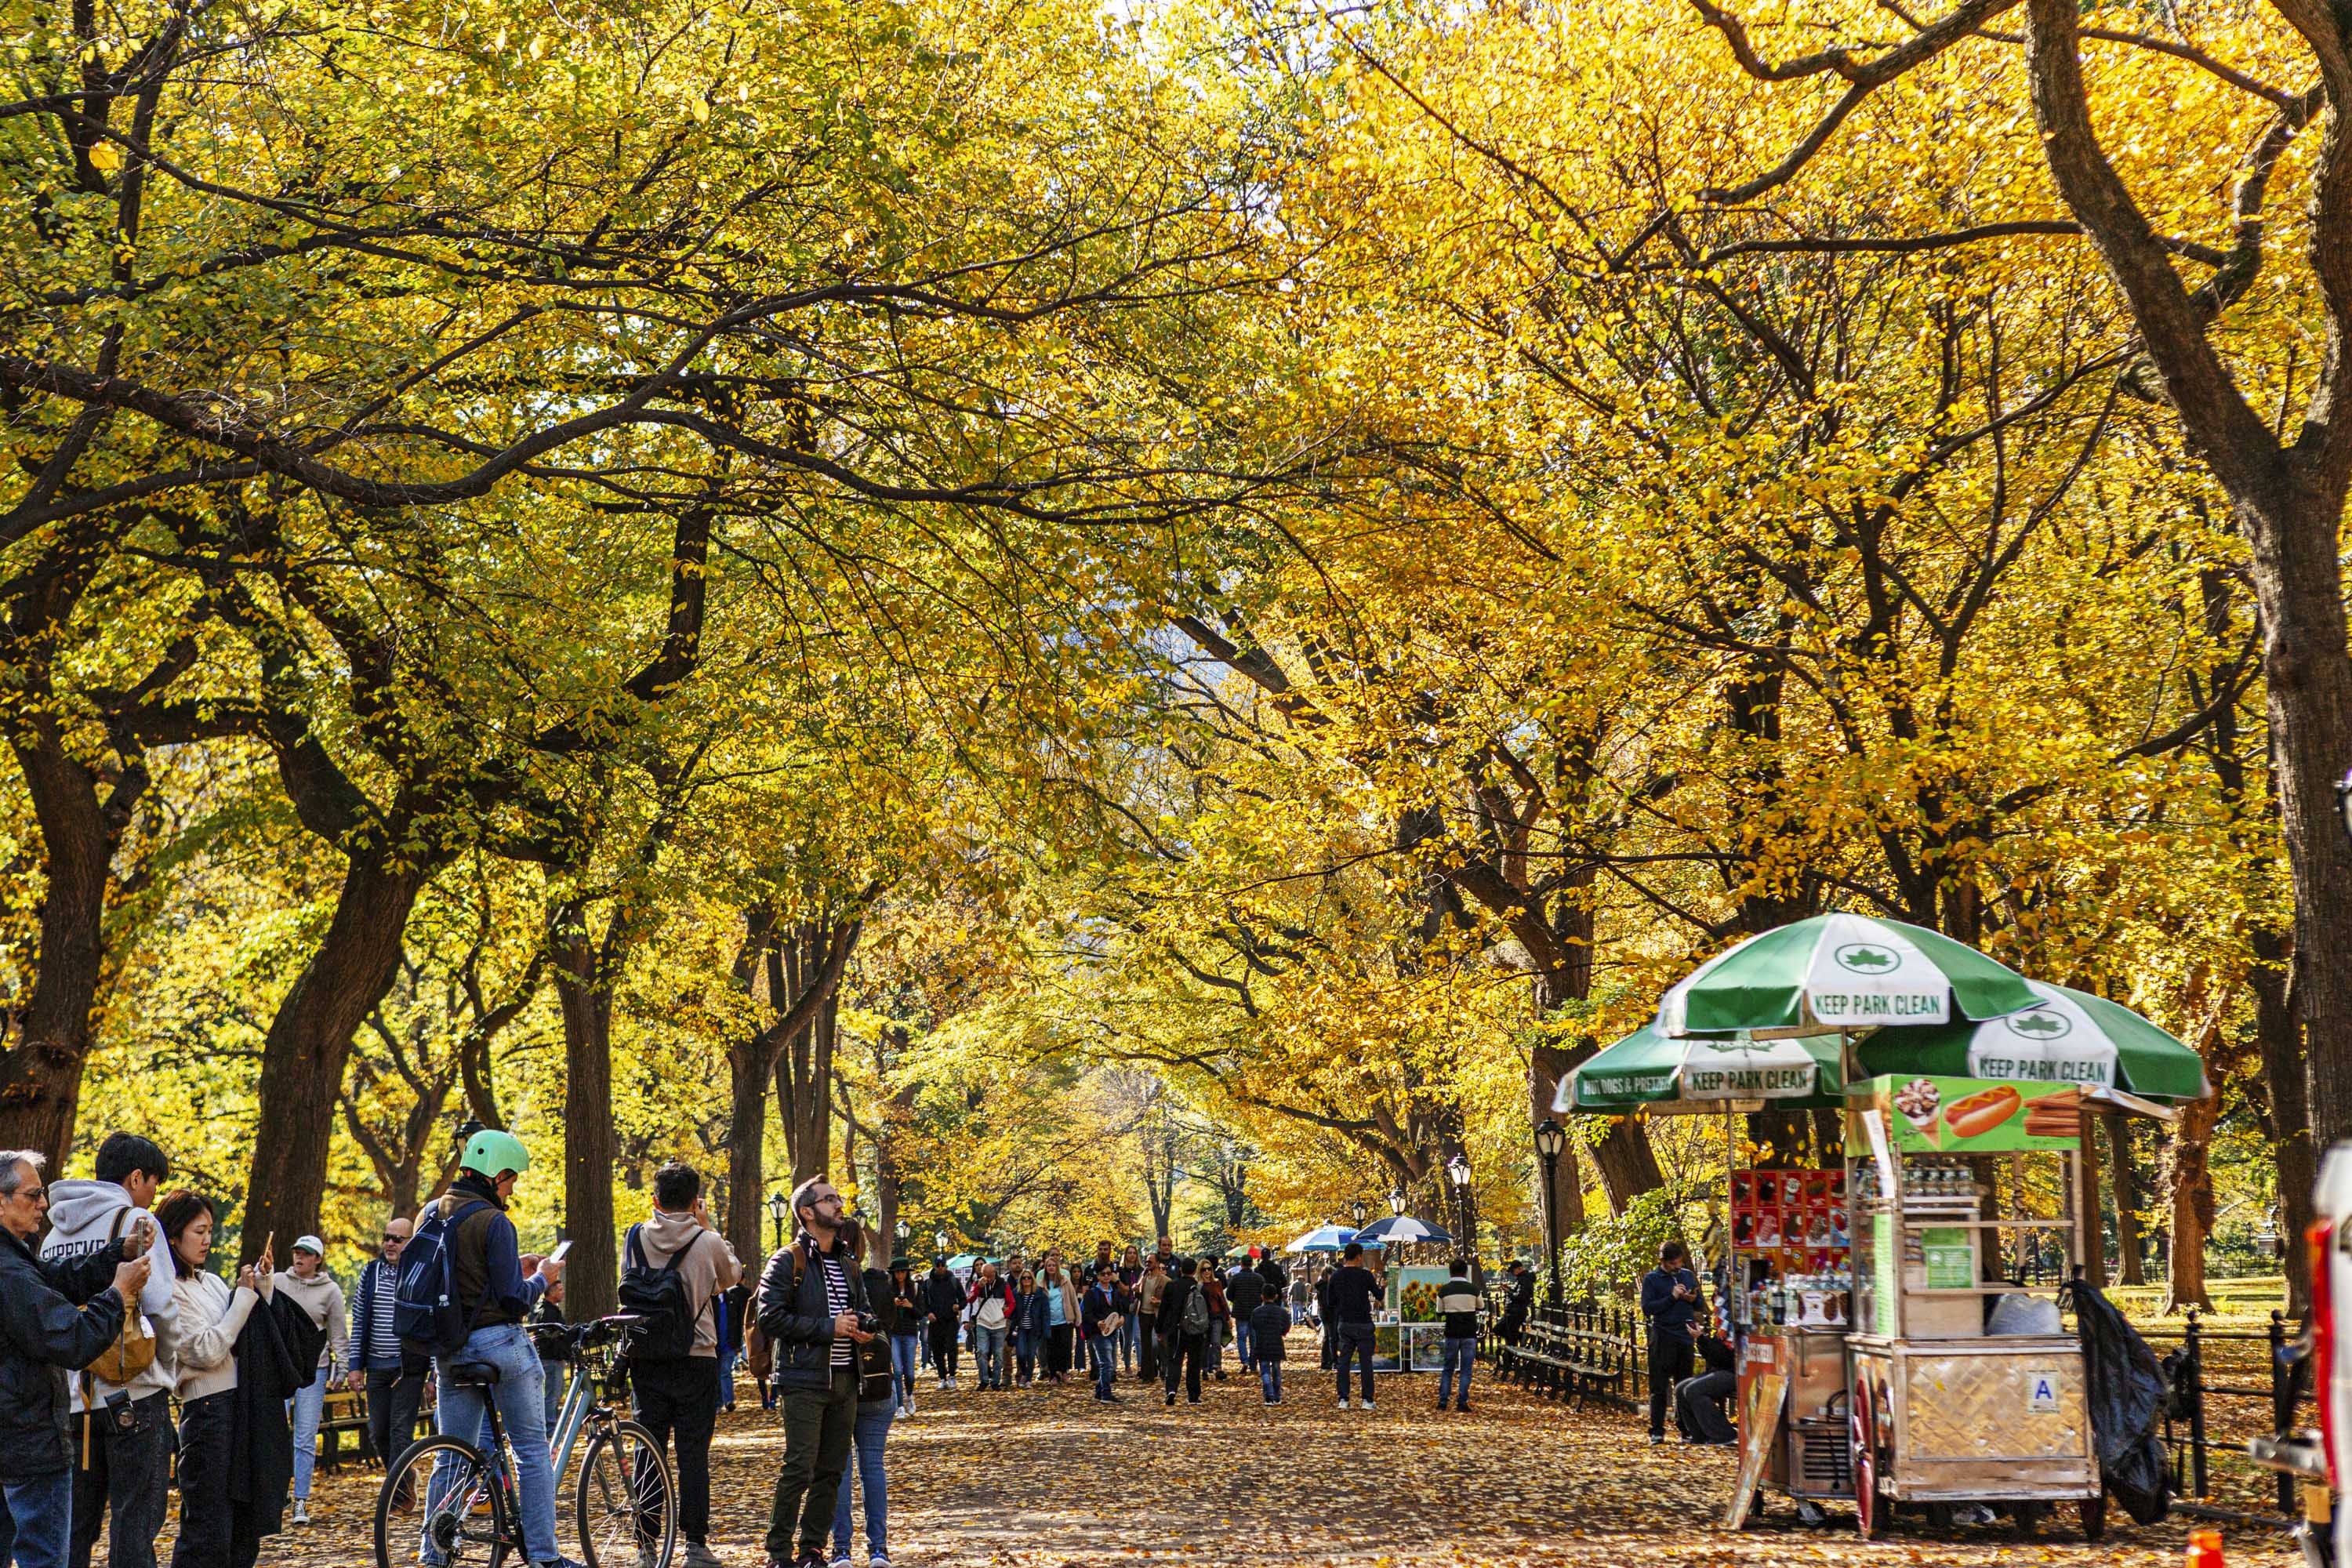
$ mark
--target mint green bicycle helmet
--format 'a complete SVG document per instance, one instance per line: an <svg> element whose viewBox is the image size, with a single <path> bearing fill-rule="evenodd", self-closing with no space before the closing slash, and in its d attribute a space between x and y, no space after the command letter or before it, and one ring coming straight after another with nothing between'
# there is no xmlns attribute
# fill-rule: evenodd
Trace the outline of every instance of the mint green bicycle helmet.
<svg viewBox="0 0 2352 1568"><path fill-rule="evenodd" d="M494 1129L484 1129L474 1133L467 1142L461 1160L463 1168L494 1179L508 1172L520 1173L529 1171L530 1161L529 1152L520 1141L509 1131Z"/></svg>

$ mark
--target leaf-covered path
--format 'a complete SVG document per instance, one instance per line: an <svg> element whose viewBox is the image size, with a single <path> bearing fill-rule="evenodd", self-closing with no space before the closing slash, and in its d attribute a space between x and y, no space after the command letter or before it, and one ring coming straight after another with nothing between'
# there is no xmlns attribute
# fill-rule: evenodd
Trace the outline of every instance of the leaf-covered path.
<svg viewBox="0 0 2352 1568"><path fill-rule="evenodd" d="M897 1425L890 1444L893 1561L904 1565L1162 1563L1359 1564L1416 1568L1466 1564L2075 1563L2178 1565L2186 1539L2180 1521L2145 1531L2119 1522L2103 1547L2085 1547L2068 1527L2028 1542L2005 1525L1863 1543L1848 1529L1799 1530L1782 1501L1760 1528L1734 1538L1716 1527L1733 1467L1723 1451L1646 1446L1638 1418L1598 1409L1581 1413L1482 1384L1469 1415L1432 1411L1433 1378L1383 1379L1377 1411L1338 1412L1327 1380L1295 1362L1286 1403L1269 1410L1239 1374L1211 1387L1202 1407L1164 1408L1155 1391L1124 1381L1119 1408L1097 1406L1079 1385L990 1394L924 1390L918 1417ZM771 1418L750 1407L724 1417L714 1458L714 1545L730 1568L760 1568L766 1502L782 1440ZM264 1559L354 1568L366 1563L373 1476L351 1470L320 1479L320 1519L305 1531L274 1541ZM2284 1537L2232 1531L2231 1565L2285 1563Z"/></svg>

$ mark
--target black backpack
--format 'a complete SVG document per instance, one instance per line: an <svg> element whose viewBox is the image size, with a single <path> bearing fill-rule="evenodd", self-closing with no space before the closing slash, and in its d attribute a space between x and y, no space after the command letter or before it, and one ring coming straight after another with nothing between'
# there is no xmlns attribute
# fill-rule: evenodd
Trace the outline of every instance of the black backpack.
<svg viewBox="0 0 2352 1568"><path fill-rule="evenodd" d="M689 1307L686 1284L677 1270L694 1241L680 1248L660 1268L652 1268L641 1245L641 1226L632 1226L626 1241L626 1262L619 1284L617 1297L620 1309L640 1320L629 1326L629 1354L634 1361L673 1361L686 1359L693 1350L698 1313Z"/></svg>
<svg viewBox="0 0 2352 1568"><path fill-rule="evenodd" d="M415 1234L403 1256L396 1277L394 1308L394 1332L405 1350L424 1356L449 1356L463 1349L472 1329L476 1313L458 1300L452 1248L458 1228L475 1215L493 1205L477 1198L450 1211L446 1202L436 1202Z"/></svg>

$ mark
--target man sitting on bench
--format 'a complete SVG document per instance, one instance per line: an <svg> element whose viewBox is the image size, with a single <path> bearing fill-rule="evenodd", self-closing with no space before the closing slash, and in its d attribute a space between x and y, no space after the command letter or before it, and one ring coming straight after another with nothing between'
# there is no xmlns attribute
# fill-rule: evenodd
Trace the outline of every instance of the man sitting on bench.
<svg viewBox="0 0 2352 1568"><path fill-rule="evenodd" d="M1707 1371L1680 1382L1675 1389L1675 1422L1684 1442L1708 1445L1737 1444L1738 1431L1727 1415L1726 1405L1737 1394L1738 1382L1733 1347L1713 1335L1700 1335L1696 1347Z"/></svg>

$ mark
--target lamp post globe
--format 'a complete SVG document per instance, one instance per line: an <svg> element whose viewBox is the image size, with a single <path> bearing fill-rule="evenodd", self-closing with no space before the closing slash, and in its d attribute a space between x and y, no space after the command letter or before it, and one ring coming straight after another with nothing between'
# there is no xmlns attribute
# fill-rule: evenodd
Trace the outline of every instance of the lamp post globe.
<svg viewBox="0 0 2352 1568"><path fill-rule="evenodd" d="M942 1227L935 1233L935 1241L939 1254L943 1258L947 1254L950 1239L950 1234Z"/></svg>
<svg viewBox="0 0 2352 1568"><path fill-rule="evenodd" d="M1407 1201L1405 1194L1401 1190L1392 1190L1388 1200L1393 1215L1402 1216L1405 1211Z"/></svg>
<svg viewBox="0 0 2352 1568"><path fill-rule="evenodd" d="M1472 1170L1469 1163L1462 1152L1456 1152L1446 1163L1444 1168L1449 1180L1457 1192L1466 1189L1471 1181Z"/></svg>
<svg viewBox="0 0 2352 1568"><path fill-rule="evenodd" d="M780 1248L783 1246L785 1223L788 1215L789 1199L786 1194L780 1191L771 1194L766 1204L773 1224L775 1237L774 1245Z"/></svg>
<svg viewBox="0 0 2352 1568"><path fill-rule="evenodd" d="M1361 1199L1350 1200L1349 1210L1353 1225L1358 1229L1361 1229L1367 1210L1367 1205Z"/></svg>

